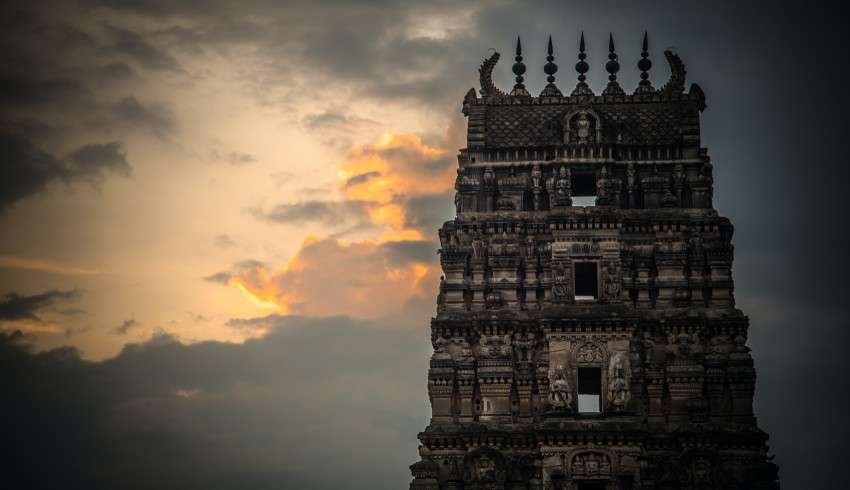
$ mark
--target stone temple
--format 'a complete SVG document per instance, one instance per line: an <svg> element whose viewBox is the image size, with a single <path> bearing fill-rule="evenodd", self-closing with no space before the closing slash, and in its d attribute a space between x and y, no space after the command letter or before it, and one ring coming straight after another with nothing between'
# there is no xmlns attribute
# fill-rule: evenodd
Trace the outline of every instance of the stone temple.
<svg viewBox="0 0 850 490"><path fill-rule="evenodd" d="M747 344L748 318L734 305L732 223L713 208L713 166L700 138L700 116L706 107L704 91L694 83L686 90L684 64L675 52L664 52L672 75L662 87L654 88L648 75L652 65L644 35L638 87L630 94L617 82L619 64L612 37L608 39L607 87L596 95L585 81L589 67L582 33L577 62L578 84L566 95L555 83L556 66L550 37L544 71L549 82L536 98L523 86L525 67L518 39L513 67L517 83L507 94L494 85L491 74L501 55L494 53L480 65L480 91L468 90L461 109L468 119L467 148L459 150L455 200L457 215L440 228L442 278L430 335L434 351L427 376L432 422L419 435L421 460L412 465L411 489L561 489L584 490L667 489L778 489L778 468L768 458L767 434L758 428L752 405L757 373Z"/></svg>

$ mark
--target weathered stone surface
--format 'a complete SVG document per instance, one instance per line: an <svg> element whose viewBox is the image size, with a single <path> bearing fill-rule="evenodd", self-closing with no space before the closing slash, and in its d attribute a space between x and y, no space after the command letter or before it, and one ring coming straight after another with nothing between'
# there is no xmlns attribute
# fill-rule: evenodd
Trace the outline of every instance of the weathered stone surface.
<svg viewBox="0 0 850 490"><path fill-rule="evenodd" d="M456 489L711 489L778 488L776 466L767 460L767 435L757 427L752 405L755 382L754 362L746 345L748 318L734 306L732 224L712 208L712 166L706 150L700 147L699 119L706 100L697 85L684 92L684 64L670 52L671 80L659 91L644 82L634 94L592 95L586 86L568 98L551 88L540 97L514 97L494 87L490 73L499 56L495 54L481 66L481 97L470 89L462 106L469 120L467 148L460 150L455 202L458 215L440 229L442 271L436 316L431 321L433 354L428 375L432 422L419 436L421 460L413 465L411 488Z"/></svg>

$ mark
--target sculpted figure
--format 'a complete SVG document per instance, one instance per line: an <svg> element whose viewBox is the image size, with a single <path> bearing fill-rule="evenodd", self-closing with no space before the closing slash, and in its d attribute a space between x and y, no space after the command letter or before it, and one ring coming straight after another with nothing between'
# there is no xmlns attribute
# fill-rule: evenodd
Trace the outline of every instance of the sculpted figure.
<svg viewBox="0 0 850 490"><path fill-rule="evenodd" d="M535 189L541 187L542 181L542 173L538 165L534 165L531 172L532 184Z"/></svg>
<svg viewBox="0 0 850 490"><path fill-rule="evenodd" d="M607 295L610 299L617 299L620 293L621 283L618 270L616 265L610 264L606 266L606 282L605 286Z"/></svg>
<svg viewBox="0 0 850 490"><path fill-rule="evenodd" d="M549 400L552 407L557 410L570 410L572 405L573 397L571 387L568 381L564 367L560 364L555 371L555 379L550 387Z"/></svg>
<svg viewBox="0 0 850 490"><path fill-rule="evenodd" d="M586 143L590 134L590 122L587 116L587 113L580 113L576 122L577 134L580 143Z"/></svg>
<svg viewBox="0 0 850 490"><path fill-rule="evenodd" d="M487 186L492 186L494 182L495 178L495 176L492 167L486 167L483 174L483 181L486 187Z"/></svg>
<svg viewBox="0 0 850 490"><path fill-rule="evenodd" d="M610 379L609 383L608 402L617 410L623 409L628 401L629 397L629 392L627 383L625 377L621 354L615 354L611 359L609 366L609 375Z"/></svg>
<svg viewBox="0 0 850 490"><path fill-rule="evenodd" d="M477 232L472 240L473 258L482 258L482 239L481 241L480 236Z"/></svg>
<svg viewBox="0 0 850 490"><path fill-rule="evenodd" d="M555 185L556 202L559 204L567 204L571 196L570 181L569 172L565 166L561 166Z"/></svg>
<svg viewBox="0 0 850 490"><path fill-rule="evenodd" d="M644 361L646 365L650 365L654 362L654 357L655 343L651 336L650 332L644 332L643 337L644 337L643 342L644 352L645 356Z"/></svg>
<svg viewBox="0 0 850 490"><path fill-rule="evenodd" d="M447 360L452 359L452 357L445 346L449 343L446 339L440 336L434 341L434 352L431 359L438 360Z"/></svg>

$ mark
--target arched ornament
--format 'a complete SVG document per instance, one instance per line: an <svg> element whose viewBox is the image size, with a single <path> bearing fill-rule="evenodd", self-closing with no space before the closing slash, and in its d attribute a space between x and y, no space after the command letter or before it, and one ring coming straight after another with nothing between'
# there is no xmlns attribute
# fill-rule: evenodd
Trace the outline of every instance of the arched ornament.
<svg viewBox="0 0 850 490"><path fill-rule="evenodd" d="M606 365L608 357L607 352L601 345L593 342L585 342L585 343L578 345L575 351L575 359L577 364L582 365Z"/></svg>
<svg viewBox="0 0 850 490"><path fill-rule="evenodd" d="M671 50L664 50L664 55L670 67L671 72L670 77L666 84L659 90L662 94L671 95L684 93L686 72L684 64L679 56Z"/></svg>
<svg viewBox="0 0 850 490"><path fill-rule="evenodd" d="M480 89L480 93L483 98L490 97L505 97L507 94L497 88L492 78L492 71L500 58L500 54L495 50L489 58L485 59L479 69Z"/></svg>
<svg viewBox="0 0 850 490"><path fill-rule="evenodd" d="M591 108L576 108L566 114L563 119L563 140L564 144L598 143L602 141L602 120L598 113ZM572 135L574 130L576 134Z"/></svg>

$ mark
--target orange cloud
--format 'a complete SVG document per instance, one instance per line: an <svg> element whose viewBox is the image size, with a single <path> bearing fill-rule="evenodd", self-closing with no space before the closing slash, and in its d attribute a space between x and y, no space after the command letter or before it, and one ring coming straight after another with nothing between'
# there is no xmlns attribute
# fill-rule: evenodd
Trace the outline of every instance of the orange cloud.
<svg viewBox="0 0 850 490"><path fill-rule="evenodd" d="M353 147L338 169L339 186L345 199L365 206L369 222L380 230L371 240L344 243L334 238L308 238L301 245L299 250L286 266L277 271L271 271L259 262L230 274L228 283L242 292L255 305L288 314L315 315L321 316L342 314L362 318L372 318L396 314L414 302L433 308L433 301L440 273L435 254L436 245L425 238L435 236L435 229L423 230L412 212L412 200L447 192L452 188L455 175L455 164L452 152L426 145L419 136L412 134L384 134L376 144Z"/></svg>
<svg viewBox="0 0 850 490"><path fill-rule="evenodd" d="M341 314L364 318L374 318L399 312L411 301L432 299L439 277L439 269L436 264L414 257L399 256L394 248L398 242L383 244L371 241L342 244L337 239L306 240L289 265L278 272L271 273L260 266L254 269L242 271L233 276L230 281L258 304L275 308L284 313L325 316Z"/></svg>
<svg viewBox="0 0 850 490"><path fill-rule="evenodd" d="M446 150L430 147L422 142L420 137L414 134L384 134L376 144L353 147L349 152L347 160L339 167L338 176L347 199L370 202L368 212L371 223L384 227L377 241L382 242L394 240L423 240L423 230L407 227L405 200L411 197L444 192L452 188L455 171L451 153Z"/></svg>

